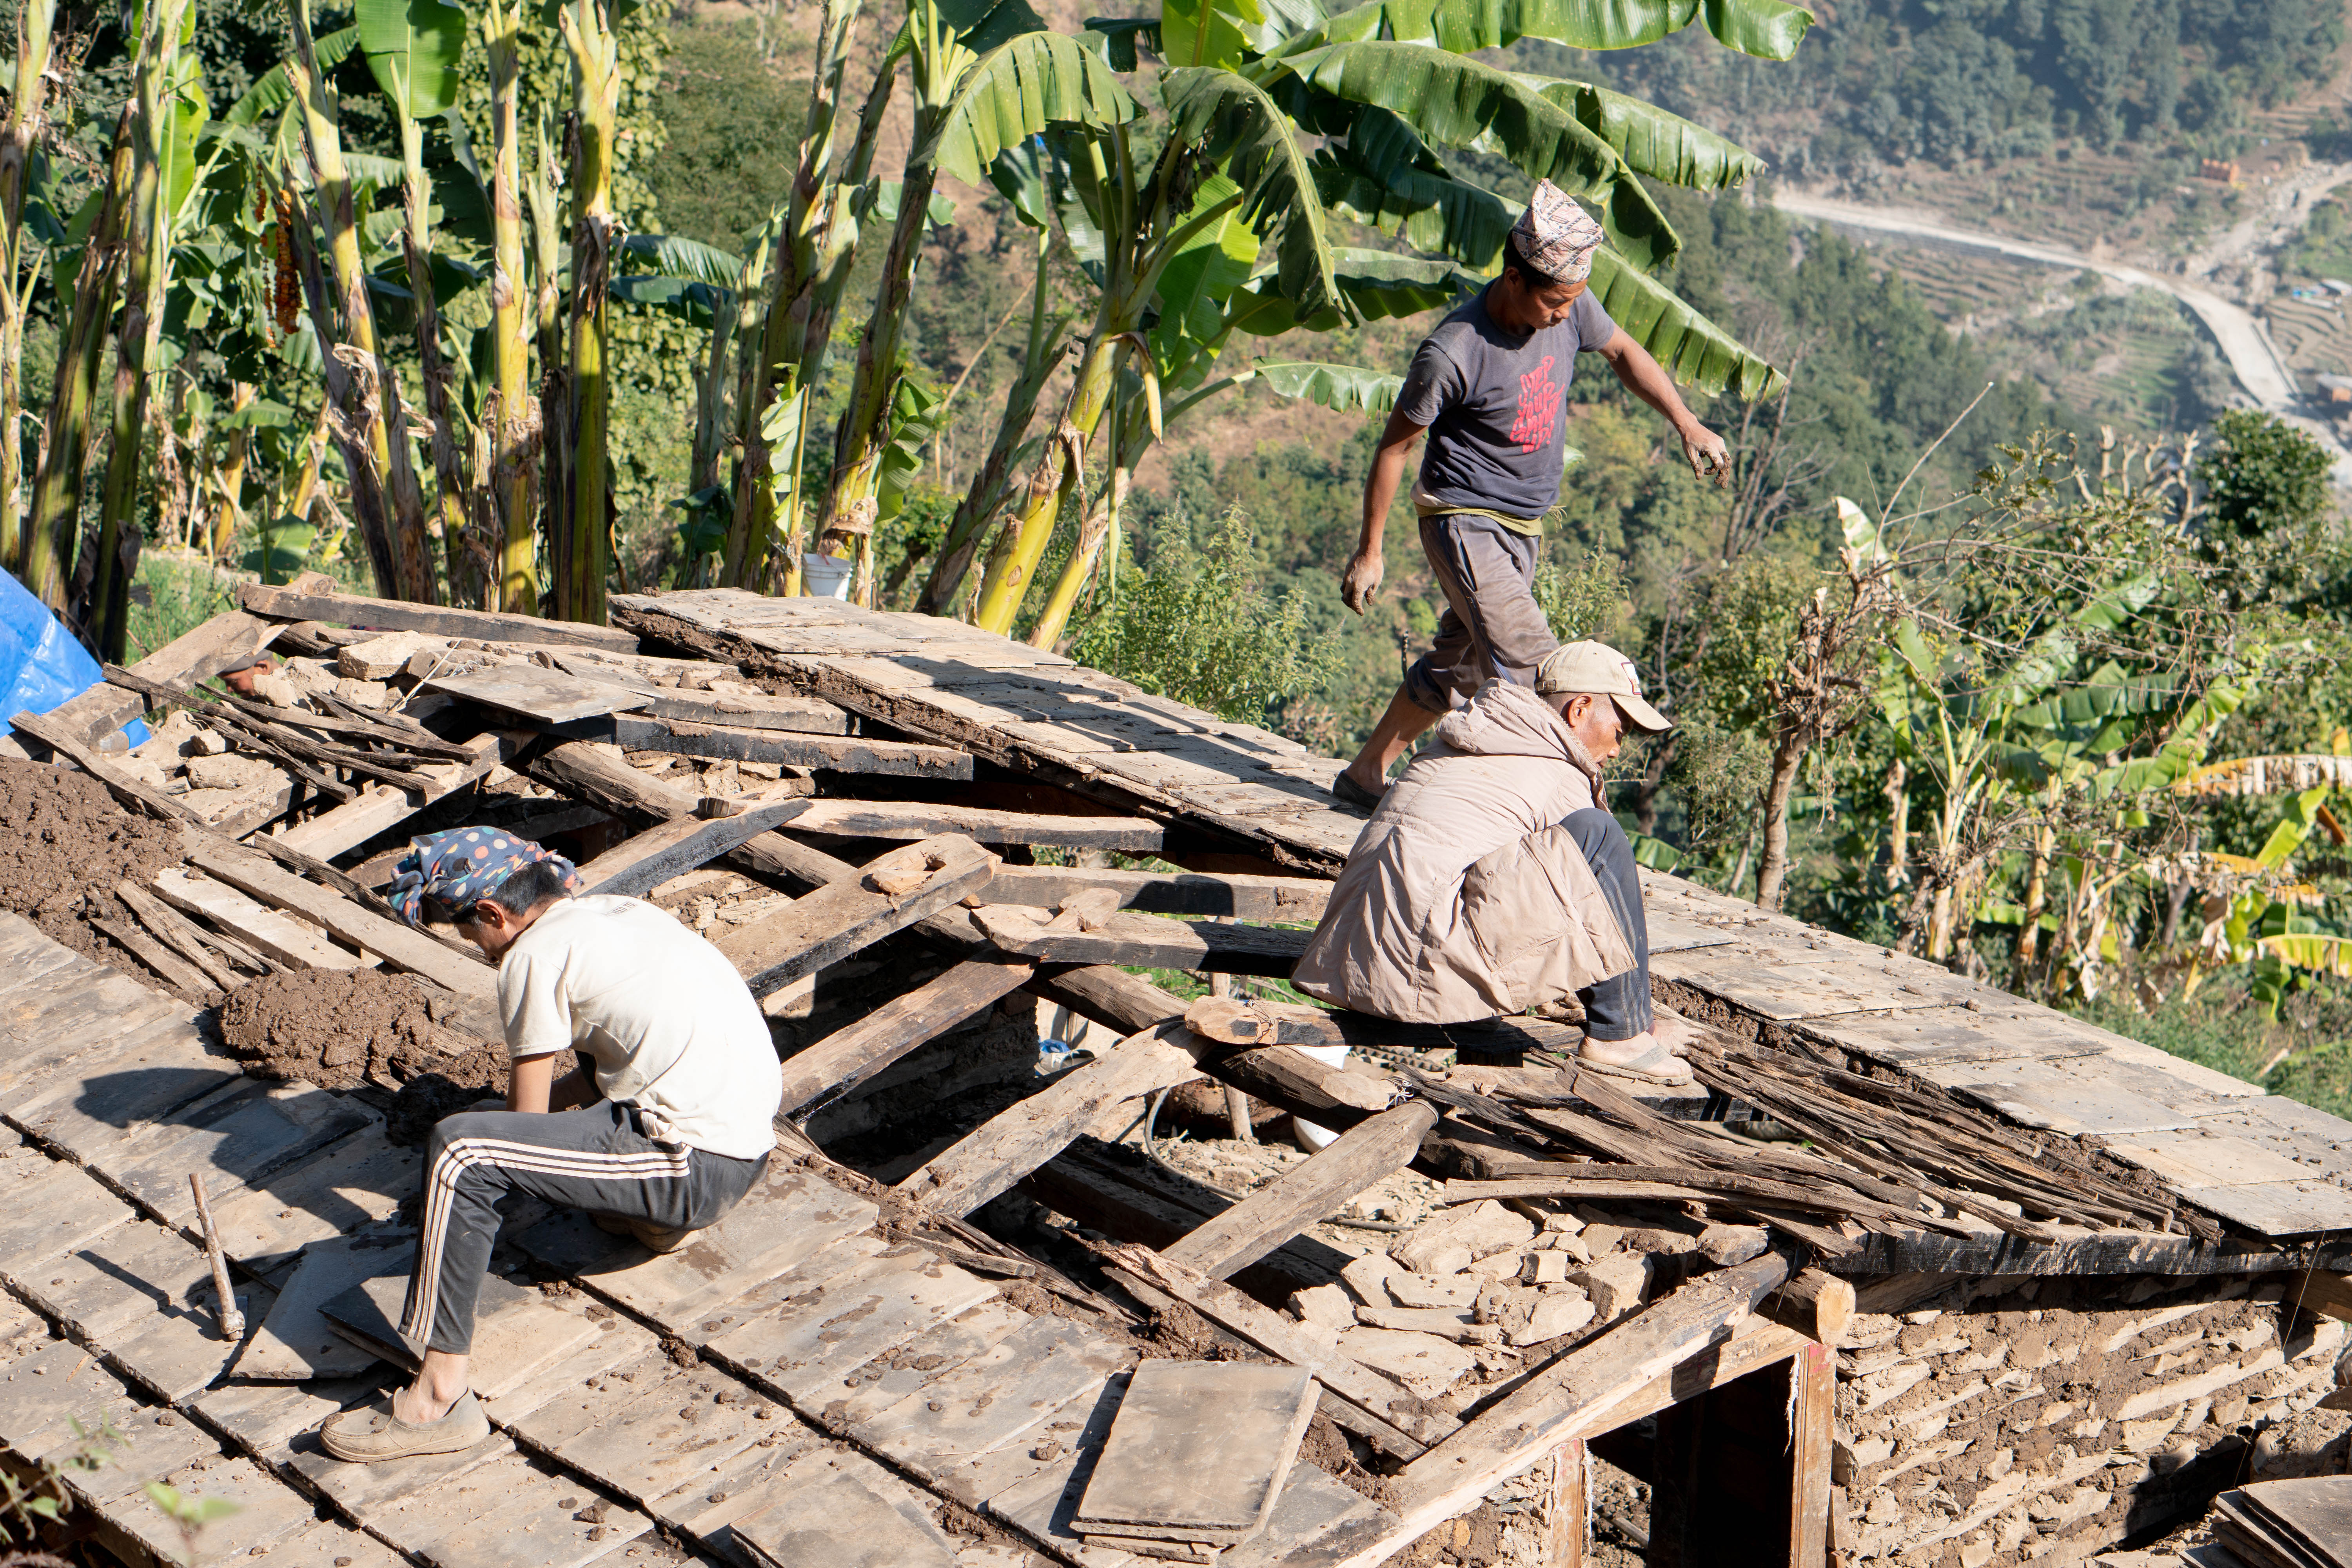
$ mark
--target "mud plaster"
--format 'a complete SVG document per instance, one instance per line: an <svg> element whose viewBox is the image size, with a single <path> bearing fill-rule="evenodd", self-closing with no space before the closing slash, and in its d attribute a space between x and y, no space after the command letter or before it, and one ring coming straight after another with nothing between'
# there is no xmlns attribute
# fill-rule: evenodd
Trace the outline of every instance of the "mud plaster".
<svg viewBox="0 0 2352 1568"><path fill-rule="evenodd" d="M0 908L29 918L48 935L79 953L106 961L150 984L148 973L89 927L89 919L131 919L112 890L121 879L145 885L160 868L181 858L179 828L121 810L104 788L88 775L0 758Z"/></svg>

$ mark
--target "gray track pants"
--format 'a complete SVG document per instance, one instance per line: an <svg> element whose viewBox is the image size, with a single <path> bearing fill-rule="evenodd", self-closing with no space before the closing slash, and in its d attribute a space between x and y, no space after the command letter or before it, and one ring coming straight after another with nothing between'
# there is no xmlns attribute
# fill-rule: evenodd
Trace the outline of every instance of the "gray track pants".
<svg viewBox="0 0 2352 1568"><path fill-rule="evenodd" d="M581 1110L544 1114L497 1111L457 1114L437 1123L428 1142L421 1237L400 1327L404 1338L433 1350L463 1355L470 1350L476 1303L500 1221L495 1204L509 1193L528 1194L553 1205L683 1229L701 1228L721 1218L761 1177L768 1159L739 1160L653 1142L640 1131L635 1108L601 1101Z"/></svg>
<svg viewBox="0 0 2352 1568"><path fill-rule="evenodd" d="M1532 686L1535 665L1559 645L1531 592L1542 545L1539 538L1519 534L1490 518L1454 512L1423 516L1419 522L1423 550L1447 601L1433 647L1409 668L1403 682L1403 694L1423 710L1441 713L1466 700L1490 679Z"/></svg>
<svg viewBox="0 0 2352 1568"><path fill-rule="evenodd" d="M1561 824L1576 840L1634 954L1634 968L1578 992L1586 1012L1586 1034L1592 1039L1605 1042L1629 1039L1650 1029L1654 1018L1649 975L1645 918L1639 878L1629 840L1612 814L1597 807L1571 813Z"/></svg>

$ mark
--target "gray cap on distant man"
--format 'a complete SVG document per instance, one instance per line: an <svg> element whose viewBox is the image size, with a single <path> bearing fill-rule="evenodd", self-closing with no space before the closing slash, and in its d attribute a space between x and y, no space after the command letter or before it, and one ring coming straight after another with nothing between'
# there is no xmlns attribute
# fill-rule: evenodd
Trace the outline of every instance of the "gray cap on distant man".
<svg viewBox="0 0 2352 1568"><path fill-rule="evenodd" d="M1587 693L1610 696L1631 726L1644 732L1658 733L1671 729L1673 724L1643 699L1634 664L1620 652L1601 642L1587 640L1562 645L1545 657L1537 666L1535 689L1538 694Z"/></svg>

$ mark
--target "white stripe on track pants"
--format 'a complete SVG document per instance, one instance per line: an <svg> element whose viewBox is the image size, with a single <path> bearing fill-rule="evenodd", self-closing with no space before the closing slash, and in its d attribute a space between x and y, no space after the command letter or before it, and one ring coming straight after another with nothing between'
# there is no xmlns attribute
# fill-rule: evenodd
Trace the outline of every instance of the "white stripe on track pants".
<svg viewBox="0 0 2352 1568"><path fill-rule="evenodd" d="M400 1330L412 1344L460 1355L470 1349L477 1300L501 1220L495 1204L508 1194L527 1194L556 1205L683 1229L702 1228L722 1217L761 1177L768 1159L738 1160L698 1150L656 1143L642 1133L635 1108L601 1101L584 1109L553 1113L473 1112L445 1118L428 1141L420 1239Z"/></svg>

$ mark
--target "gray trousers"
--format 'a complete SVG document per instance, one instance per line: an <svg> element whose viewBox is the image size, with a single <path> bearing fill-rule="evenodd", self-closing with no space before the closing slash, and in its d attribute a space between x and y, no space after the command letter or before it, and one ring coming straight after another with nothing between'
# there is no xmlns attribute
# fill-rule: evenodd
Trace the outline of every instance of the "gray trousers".
<svg viewBox="0 0 2352 1568"><path fill-rule="evenodd" d="M1417 706L1438 714L1466 702L1488 679L1499 679L1531 687L1536 664L1559 645L1531 591L1540 556L1541 539L1515 532L1491 518L1464 513L1424 515L1418 524L1424 552L1447 602L1433 647L1407 670L1402 691Z"/></svg>
<svg viewBox="0 0 2352 1568"><path fill-rule="evenodd" d="M400 1328L411 1343L457 1355L469 1352L478 1297L500 1222L496 1202L509 1194L527 1194L553 1205L681 1229L701 1228L721 1218L761 1176L768 1159L740 1160L653 1142L641 1131L634 1107L602 1101L580 1110L543 1114L498 1111L462 1113L439 1121L428 1141L421 1234Z"/></svg>
<svg viewBox="0 0 2352 1568"><path fill-rule="evenodd" d="M1586 1013L1587 1037L1604 1042L1625 1040L1646 1032L1653 1023L1645 918L1638 873L1629 840L1613 815L1597 807L1571 813L1561 824L1576 840L1633 952L1634 967L1578 992Z"/></svg>

